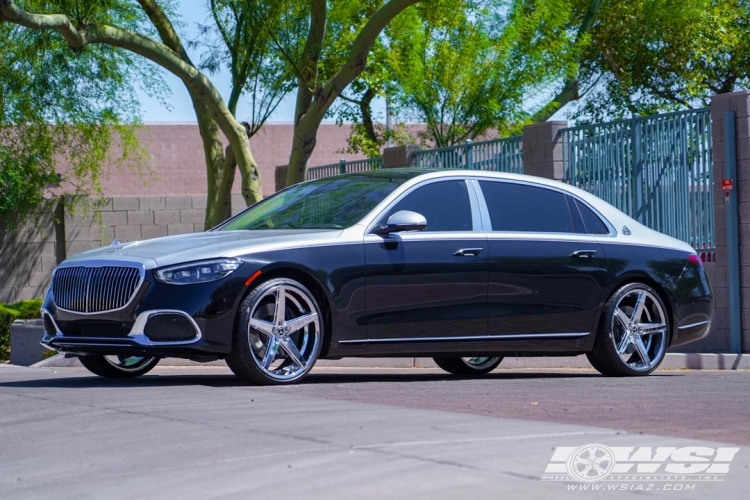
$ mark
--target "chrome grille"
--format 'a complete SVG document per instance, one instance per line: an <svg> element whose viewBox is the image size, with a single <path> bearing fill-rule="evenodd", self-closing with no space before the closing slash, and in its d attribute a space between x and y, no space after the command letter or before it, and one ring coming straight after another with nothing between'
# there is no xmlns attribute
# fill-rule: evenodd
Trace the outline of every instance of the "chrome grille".
<svg viewBox="0 0 750 500"><path fill-rule="evenodd" d="M125 267L104 266L102 267L70 267L60 268L55 271L52 282L52 290L56 306L66 310L85 313L102 312L121 308L127 304L136 291L141 280L140 272L137 268Z"/></svg>

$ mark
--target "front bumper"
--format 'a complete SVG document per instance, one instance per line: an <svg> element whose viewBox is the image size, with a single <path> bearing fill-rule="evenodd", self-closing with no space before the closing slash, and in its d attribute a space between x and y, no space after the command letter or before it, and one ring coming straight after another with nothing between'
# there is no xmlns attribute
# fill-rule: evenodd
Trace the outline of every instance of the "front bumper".
<svg viewBox="0 0 750 500"><path fill-rule="evenodd" d="M150 271L145 272L143 283L135 293L134 300L125 307L117 310L92 313L78 313L57 308L52 291L48 292L41 311L46 331L41 345L53 350L80 355L138 355L195 359L222 358L231 351L235 314L246 289L245 282L249 274L255 271L252 266L244 265L227 278L213 282L179 286L162 283L154 279ZM177 340L161 337L155 338L151 321L156 318L172 318L186 328L192 329L193 334L180 336Z"/></svg>

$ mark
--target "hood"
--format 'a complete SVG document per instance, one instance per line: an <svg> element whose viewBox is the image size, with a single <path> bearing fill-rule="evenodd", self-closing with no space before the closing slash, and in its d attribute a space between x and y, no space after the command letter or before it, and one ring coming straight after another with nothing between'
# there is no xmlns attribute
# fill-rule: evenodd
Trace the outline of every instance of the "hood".
<svg viewBox="0 0 750 500"><path fill-rule="evenodd" d="M115 248L110 245L78 254L65 260L65 264L80 262L88 260L131 261L142 263L146 269L206 259L230 256L239 256L274 247L296 247L324 239L336 238L342 230L314 229L294 229L292 230L260 230L216 231L169 236L142 241L124 243Z"/></svg>

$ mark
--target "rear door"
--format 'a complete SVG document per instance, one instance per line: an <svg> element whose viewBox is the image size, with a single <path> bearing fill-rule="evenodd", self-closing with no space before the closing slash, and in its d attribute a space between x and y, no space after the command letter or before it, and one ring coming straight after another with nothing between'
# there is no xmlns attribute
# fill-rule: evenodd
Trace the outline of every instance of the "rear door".
<svg viewBox="0 0 750 500"><path fill-rule="evenodd" d="M518 181L479 180L480 207L486 207L486 226L492 228L487 232L490 254L488 300L488 334L512 338L577 337L586 335L593 330L604 288L608 280L607 259L595 234L588 234L573 198L562 191L540 185Z"/></svg>

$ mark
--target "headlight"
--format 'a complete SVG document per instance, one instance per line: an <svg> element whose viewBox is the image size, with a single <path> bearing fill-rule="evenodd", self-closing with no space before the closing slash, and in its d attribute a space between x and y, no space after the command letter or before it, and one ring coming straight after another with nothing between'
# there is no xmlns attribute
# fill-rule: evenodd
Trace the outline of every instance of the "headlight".
<svg viewBox="0 0 750 500"><path fill-rule="evenodd" d="M155 271L155 275L158 280L166 283L179 285L209 282L219 280L227 276L240 267L244 263L240 259L226 258L181 265L160 269Z"/></svg>

